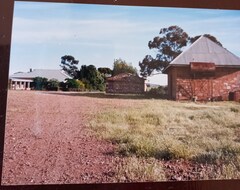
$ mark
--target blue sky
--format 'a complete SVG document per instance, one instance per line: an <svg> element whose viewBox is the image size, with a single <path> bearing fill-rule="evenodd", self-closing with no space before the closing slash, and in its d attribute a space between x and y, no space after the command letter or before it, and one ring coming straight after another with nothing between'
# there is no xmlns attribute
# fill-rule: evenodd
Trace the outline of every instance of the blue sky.
<svg viewBox="0 0 240 190"><path fill-rule="evenodd" d="M79 60L79 66L92 64L98 67L112 67L114 59L121 58L130 63L138 69L138 64L147 54L156 55L156 51L149 50L147 45L149 40L158 35L161 28L173 25L177 25L184 29L190 36L194 36L207 33L216 37L223 45L223 46L236 55L240 57L240 11L199 9L171 8L147 7L113 6L99 5L72 4L15 2L11 56L10 69L10 74L20 71L27 72L30 68L35 69L60 69L59 65L61 56L66 55L72 55ZM157 75L148 78L149 82L156 84L167 84L166 75Z"/></svg>

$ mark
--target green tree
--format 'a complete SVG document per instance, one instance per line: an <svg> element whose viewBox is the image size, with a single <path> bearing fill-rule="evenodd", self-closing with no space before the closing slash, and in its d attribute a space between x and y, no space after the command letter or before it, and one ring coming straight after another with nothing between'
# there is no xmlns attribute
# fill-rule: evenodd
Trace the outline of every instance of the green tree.
<svg viewBox="0 0 240 190"><path fill-rule="evenodd" d="M110 68L106 67L101 67L97 69L99 70L98 71L102 74L106 76L108 75L112 75L112 71L113 72Z"/></svg>
<svg viewBox="0 0 240 190"><path fill-rule="evenodd" d="M92 90L99 90L103 91L105 88L105 83L103 75L98 71L94 65L88 65L90 66L82 65L80 70L79 73L79 78L85 85L87 89Z"/></svg>
<svg viewBox="0 0 240 190"><path fill-rule="evenodd" d="M114 59L113 68L113 73L112 71L113 76L117 75L121 73L128 73L137 74L137 69L133 67L131 63L127 63L127 62L121 59L116 59L115 61Z"/></svg>
<svg viewBox="0 0 240 190"><path fill-rule="evenodd" d="M35 77L33 80L33 86L35 90L43 90L47 88L48 80L47 78L39 77Z"/></svg>
<svg viewBox="0 0 240 190"><path fill-rule="evenodd" d="M151 49L157 50L157 54L155 58L154 58L150 55L146 55L142 62L139 62L140 69L141 75L145 77L151 75L154 70L158 71L162 72L161 71L165 69L170 62L182 52L182 48L186 46L187 45L189 41L189 37L187 33L181 28L177 26L171 26L167 28L162 28L159 33L160 35L156 37L154 37L152 41L149 41L148 46Z"/></svg>
<svg viewBox="0 0 240 190"><path fill-rule="evenodd" d="M76 66L79 62L78 60L74 60L76 59L72 56L70 55L66 55L61 57L61 62L60 67L71 76L76 79L78 78L78 67Z"/></svg>
<svg viewBox="0 0 240 190"><path fill-rule="evenodd" d="M159 36L154 37L152 41L149 41L148 45L149 49L153 49L158 52L157 53L155 58L150 55L146 55L143 60L139 62L140 70L140 74L145 77L150 76L153 72L154 71L162 72L169 64L169 63L181 53L183 48L184 47L195 42L200 36L200 35L193 37L189 37L189 36L183 29L178 26L171 26L167 28L162 28L160 31ZM209 34L204 34L204 36L215 42L221 46L223 45L213 36Z"/></svg>
<svg viewBox="0 0 240 190"><path fill-rule="evenodd" d="M100 67L99 69L98 67L98 72L101 74L104 79L104 83L106 83L107 78L112 76L112 72L113 72L110 68L106 67Z"/></svg>

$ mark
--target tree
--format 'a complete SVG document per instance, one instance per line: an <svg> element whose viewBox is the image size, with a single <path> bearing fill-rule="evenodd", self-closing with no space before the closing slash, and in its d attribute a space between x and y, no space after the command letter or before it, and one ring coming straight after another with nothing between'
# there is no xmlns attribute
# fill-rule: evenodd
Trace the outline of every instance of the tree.
<svg viewBox="0 0 240 190"><path fill-rule="evenodd" d="M155 37L154 37L152 41L149 41L148 46L150 49L154 49L158 51L157 52L155 59L150 55L146 55L142 61L143 62L139 62L140 70L140 74L145 77L150 76L155 70L159 72L162 72L169 64L169 63L181 53L183 48L184 47L195 42L200 36L200 35L193 37L189 37L189 36L183 29L178 26L171 26L167 28L162 28L160 31L159 36ZM204 36L215 42L221 46L223 45L213 36L209 34L204 34Z"/></svg>
<svg viewBox="0 0 240 190"><path fill-rule="evenodd" d="M156 49L158 53L157 54L155 58L154 58L150 55L145 56L145 57L142 62L139 62L140 69L141 75L145 77L151 75L154 70L161 71L165 69L170 62L182 52L182 48L186 46L187 45L189 41L189 37L187 33L181 28L177 26L171 26L167 28L162 28L159 33L160 35L156 37L154 37L152 41L149 41L148 46L151 49Z"/></svg>
<svg viewBox="0 0 240 190"><path fill-rule="evenodd" d="M137 74L137 69L132 66L131 63L127 63L127 62L121 59L116 59L115 61L114 59L113 70L113 76L117 75L121 73L130 73L138 75Z"/></svg>
<svg viewBox="0 0 240 190"><path fill-rule="evenodd" d="M110 68L106 67L102 67L98 68L98 71L105 76L108 75L112 75L112 71L113 72Z"/></svg>
<svg viewBox="0 0 240 190"><path fill-rule="evenodd" d="M99 69L98 67L98 72L101 74L104 79L104 84L105 82L106 84L107 78L112 76L112 72L113 72L110 68L106 67L100 67Z"/></svg>
<svg viewBox="0 0 240 190"><path fill-rule="evenodd" d="M208 38L222 47L223 46L217 39L217 38L209 34L204 34L203 36L207 37ZM201 37L201 35L200 35L190 38L190 42L191 44L195 42L197 39Z"/></svg>
<svg viewBox="0 0 240 190"><path fill-rule="evenodd" d="M60 65L65 72L66 72L71 76L76 79L78 78L78 67L76 66L79 62L80 61L76 60L75 59L73 56L69 55L64 55L66 56L62 56L61 59L61 63Z"/></svg>
<svg viewBox="0 0 240 190"><path fill-rule="evenodd" d="M99 90L103 91L105 88L105 83L103 75L98 71L94 65L88 65L90 66L82 65L80 70L79 73L79 78L85 85L87 89L92 90Z"/></svg>

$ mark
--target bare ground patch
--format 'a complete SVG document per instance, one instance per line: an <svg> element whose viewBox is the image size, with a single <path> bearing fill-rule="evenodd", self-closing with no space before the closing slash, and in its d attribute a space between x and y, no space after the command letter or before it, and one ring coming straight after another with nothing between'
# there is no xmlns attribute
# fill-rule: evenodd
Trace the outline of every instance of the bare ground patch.
<svg viewBox="0 0 240 190"><path fill-rule="evenodd" d="M117 107L121 106L125 107L132 106L125 100L114 101L80 96L70 96L63 94L61 95L41 92L25 91L9 91L8 98L6 128L3 175L3 184L43 184L66 183L84 183L115 182L113 175L118 161L120 160L108 153L114 150L112 143L96 139L91 130L87 129L86 125L91 119L92 115L109 106Z"/></svg>

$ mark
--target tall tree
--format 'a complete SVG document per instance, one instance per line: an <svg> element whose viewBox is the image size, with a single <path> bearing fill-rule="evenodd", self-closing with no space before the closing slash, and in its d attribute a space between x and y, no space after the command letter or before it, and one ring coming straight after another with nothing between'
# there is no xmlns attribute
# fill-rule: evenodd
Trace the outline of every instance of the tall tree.
<svg viewBox="0 0 240 190"><path fill-rule="evenodd" d="M80 70L79 73L79 79L84 82L85 85L87 89L94 90L104 90L105 86L104 79L100 72L98 71L94 65L88 65L90 66L82 65Z"/></svg>
<svg viewBox="0 0 240 190"><path fill-rule="evenodd" d="M200 35L193 37L189 37L189 36L183 29L178 26L171 26L167 28L162 28L160 31L159 36L153 38L153 40L148 42L148 47L151 49L157 50L157 53L155 58L150 55L146 55L142 61L143 62L139 62L140 70L141 75L145 77L150 76L155 70L159 72L162 72L169 64L169 63L181 53L183 48L184 47L195 42L201 35ZM217 38L209 34L202 35L208 38L219 45L222 46L222 45L217 39Z"/></svg>
<svg viewBox="0 0 240 190"><path fill-rule="evenodd" d="M137 69L134 67L133 67L131 63L127 63L127 62L121 59L116 59L115 61L114 59L113 68L113 76L117 75L121 73L128 73L137 74Z"/></svg>
<svg viewBox="0 0 240 190"><path fill-rule="evenodd" d="M159 33L159 36L153 38L153 40L148 42L148 47L151 49L157 50L157 53L155 58L154 58L150 55L145 56L145 57L142 62L139 62L140 69L141 75L145 77L151 75L154 70L159 71L161 71L165 69L170 62L182 52L182 48L186 46L187 45L189 41L189 37L187 33L181 28L178 26L171 26L167 28L162 28Z"/></svg>
<svg viewBox="0 0 240 190"><path fill-rule="evenodd" d="M69 55L64 55L66 56L62 56L61 59L61 63L60 65L65 72L66 72L71 76L76 79L78 78L78 67L76 66L79 62L80 61L76 60L75 59L73 56Z"/></svg>

